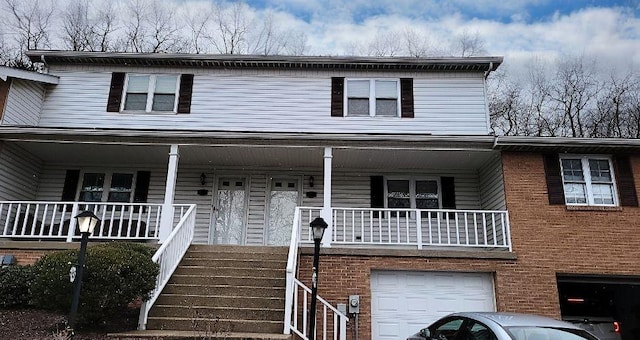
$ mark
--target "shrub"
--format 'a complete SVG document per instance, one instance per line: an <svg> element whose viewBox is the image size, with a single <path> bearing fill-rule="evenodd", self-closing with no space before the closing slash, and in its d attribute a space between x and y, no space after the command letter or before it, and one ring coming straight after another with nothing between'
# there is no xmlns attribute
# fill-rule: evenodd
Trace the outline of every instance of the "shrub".
<svg viewBox="0 0 640 340"><path fill-rule="evenodd" d="M29 306L31 298L30 287L34 279L32 271L30 266L21 266L15 265L2 268L0 268L0 307L6 308L9 307L25 307Z"/></svg>
<svg viewBox="0 0 640 340"><path fill-rule="evenodd" d="M150 260L154 250L141 244L118 242L108 243L88 246L78 314L78 325L93 324L91 325L107 324L110 319L117 318L127 311L128 304L138 298L147 299L155 286L155 282L158 271L158 265ZM43 257L33 265L33 270L36 277L32 289L35 306L45 309L67 312L71 305L73 286L69 279L69 269L77 260L77 250L72 250L53 253Z"/></svg>

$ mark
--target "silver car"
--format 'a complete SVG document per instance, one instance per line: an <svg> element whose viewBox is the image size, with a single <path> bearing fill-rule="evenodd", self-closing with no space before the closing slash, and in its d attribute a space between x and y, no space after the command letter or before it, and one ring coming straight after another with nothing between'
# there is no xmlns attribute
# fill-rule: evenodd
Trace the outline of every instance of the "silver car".
<svg viewBox="0 0 640 340"><path fill-rule="evenodd" d="M508 313L474 312L452 314L442 318L435 322L430 326L413 335L409 336L406 340L422 340L426 339L445 340L586 340L598 340L598 338L582 328L570 323L536 315Z"/></svg>

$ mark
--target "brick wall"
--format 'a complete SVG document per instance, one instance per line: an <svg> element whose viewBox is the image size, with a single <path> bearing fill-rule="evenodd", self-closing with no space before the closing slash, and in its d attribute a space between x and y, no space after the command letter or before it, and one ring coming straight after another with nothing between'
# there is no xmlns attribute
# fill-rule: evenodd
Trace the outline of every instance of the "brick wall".
<svg viewBox="0 0 640 340"><path fill-rule="evenodd" d="M559 318L560 312L556 274L640 275L640 209L624 207L606 211L595 209L574 211L563 205L549 206L542 155L533 153L513 153L505 152L503 156L505 191L510 218L513 250L517 256L516 260L428 257L350 256L322 254L320 265L319 294L333 304L346 303L349 295L358 293L361 297L361 312L359 322L359 336L364 339L371 338L371 311L370 276L372 270L384 269L389 270L488 272L494 275L497 310L502 311L533 313ZM310 287L312 256L303 254L299 263L300 273L298 277ZM632 157L632 166L635 171L636 185L640 184L640 157ZM351 340L354 324L350 322L347 334Z"/></svg>

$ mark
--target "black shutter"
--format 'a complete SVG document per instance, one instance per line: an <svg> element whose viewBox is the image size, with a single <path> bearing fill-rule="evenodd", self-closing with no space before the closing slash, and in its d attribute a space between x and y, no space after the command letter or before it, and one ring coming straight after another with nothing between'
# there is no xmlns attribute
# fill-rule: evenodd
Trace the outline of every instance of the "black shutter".
<svg viewBox="0 0 640 340"><path fill-rule="evenodd" d="M344 117L344 77L333 77L332 80L331 105L331 117Z"/></svg>
<svg viewBox="0 0 640 340"><path fill-rule="evenodd" d="M385 204L384 189L384 176L370 176L370 185L371 193L370 191L371 199L371 208L384 208ZM378 211L374 212L374 217L379 217Z"/></svg>
<svg viewBox="0 0 640 340"><path fill-rule="evenodd" d="M190 113L194 74L182 74L180 80L180 84L179 95L178 100L177 113Z"/></svg>
<svg viewBox="0 0 640 340"><path fill-rule="evenodd" d="M147 202L149 186L150 182L150 171L138 171L136 175L136 185L134 193L133 202L136 203L143 203Z"/></svg>
<svg viewBox="0 0 640 340"><path fill-rule="evenodd" d="M413 84L413 78L400 78L401 96L401 117L406 118L414 118L414 107Z"/></svg>
<svg viewBox="0 0 640 340"><path fill-rule="evenodd" d="M119 112L120 110L123 93L124 84L125 78L125 73L115 72L111 74L112 76L107 106L107 112Z"/></svg>
<svg viewBox="0 0 640 340"><path fill-rule="evenodd" d="M456 205L455 186L454 177L441 177L440 180L441 184L442 198L442 205L443 209L456 209Z"/></svg>
<svg viewBox="0 0 640 340"><path fill-rule="evenodd" d="M547 187L549 204L552 205L560 205L565 204L564 190L563 186L562 177L560 166L560 162L558 154L544 154L543 157L545 174Z"/></svg>
<svg viewBox="0 0 640 340"><path fill-rule="evenodd" d="M79 179L80 170L67 170L66 172L65 179L62 191L61 201L66 202L71 202L76 200L76 193ZM71 205L67 205L67 211L71 211L72 207ZM58 208L61 213L64 207L62 205Z"/></svg>
<svg viewBox="0 0 640 340"><path fill-rule="evenodd" d="M627 156L616 156L614 159L614 168L616 173L617 187L621 206L638 207L638 201L630 158Z"/></svg>

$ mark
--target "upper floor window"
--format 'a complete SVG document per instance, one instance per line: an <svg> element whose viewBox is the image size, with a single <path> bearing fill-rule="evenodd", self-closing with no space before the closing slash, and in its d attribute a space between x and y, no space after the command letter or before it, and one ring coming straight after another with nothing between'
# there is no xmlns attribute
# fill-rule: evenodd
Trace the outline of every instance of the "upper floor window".
<svg viewBox="0 0 640 340"><path fill-rule="evenodd" d="M128 74L117 72L112 74L110 89L107 105L106 112L120 112L122 111L134 113L143 112L186 113L190 113L193 83L193 74L170 75L168 74Z"/></svg>
<svg viewBox="0 0 640 340"><path fill-rule="evenodd" d="M560 158L565 200L566 204L573 205L598 205L611 206L618 205L612 163L610 158L597 157L593 156L564 156Z"/></svg>
<svg viewBox="0 0 640 340"><path fill-rule="evenodd" d="M397 117L400 111L399 94L400 88L398 80L388 79L373 79L369 80L357 79L350 79L346 81L347 83L347 92L346 90L347 103L346 108L347 116L376 116Z"/></svg>
<svg viewBox="0 0 640 340"><path fill-rule="evenodd" d="M130 74L127 78L126 89L123 109L127 111L146 111L144 112L159 111L174 112L177 104L177 94L179 77L176 75L136 75Z"/></svg>
<svg viewBox="0 0 640 340"><path fill-rule="evenodd" d="M331 80L331 117L338 117L352 116L359 117L391 117L414 118L413 78L390 79L386 78L372 79L357 78L347 79L340 77L333 77Z"/></svg>

